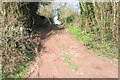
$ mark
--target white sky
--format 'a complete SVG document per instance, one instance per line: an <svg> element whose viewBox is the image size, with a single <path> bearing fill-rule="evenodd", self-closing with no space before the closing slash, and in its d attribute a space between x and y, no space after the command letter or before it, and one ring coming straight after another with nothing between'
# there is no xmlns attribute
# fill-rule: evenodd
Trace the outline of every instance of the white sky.
<svg viewBox="0 0 120 80"><path fill-rule="evenodd" d="M64 5L66 3L66 8L73 9L77 12L80 13L81 10L80 9L79 1L77 0L68 0L68 2L52 2L54 3L52 4L53 6L52 5L53 9L57 9Z"/></svg>

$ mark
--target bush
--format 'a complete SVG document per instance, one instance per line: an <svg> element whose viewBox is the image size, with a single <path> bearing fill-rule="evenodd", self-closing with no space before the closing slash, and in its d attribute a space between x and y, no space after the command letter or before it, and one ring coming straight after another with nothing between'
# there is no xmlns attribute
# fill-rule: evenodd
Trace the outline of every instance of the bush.
<svg viewBox="0 0 120 80"><path fill-rule="evenodd" d="M2 29L0 33L3 34L0 37L1 40L0 45L1 43L0 48L2 51L2 77L5 78L12 78L19 77L15 75L17 75L22 71L20 70L22 66L26 66L26 65L29 61L33 60L35 56L34 49L34 43L32 38L30 38L30 36L26 33L26 29L25 29L21 32L20 30L16 30L19 28L15 28L13 29L10 27L6 29L5 30L1 28Z"/></svg>
<svg viewBox="0 0 120 80"><path fill-rule="evenodd" d="M58 12L59 13L58 16L59 19L62 24L67 24L68 23L75 24L79 24L79 17L78 19L79 16L77 12L71 9L65 7L61 7Z"/></svg>
<svg viewBox="0 0 120 80"><path fill-rule="evenodd" d="M67 19L67 23L69 23L73 22L74 18L74 16L72 15L70 16L68 16Z"/></svg>
<svg viewBox="0 0 120 80"><path fill-rule="evenodd" d="M36 3L32 2L9 2L11 3L6 2L2 2L2 8L0 12L2 16L1 17L2 23L0 29L0 34L3 34L1 35L0 36L0 48L2 52L2 73L3 71L2 77L5 78L16 78L20 77L19 73L22 72L23 68L24 68L28 65L26 64L33 59L34 59L35 54L34 51L34 43L32 38L30 38L34 35L32 35L33 31L32 29L34 24L34 17L38 8L39 3L35 2ZM21 30L22 29L24 30Z"/></svg>

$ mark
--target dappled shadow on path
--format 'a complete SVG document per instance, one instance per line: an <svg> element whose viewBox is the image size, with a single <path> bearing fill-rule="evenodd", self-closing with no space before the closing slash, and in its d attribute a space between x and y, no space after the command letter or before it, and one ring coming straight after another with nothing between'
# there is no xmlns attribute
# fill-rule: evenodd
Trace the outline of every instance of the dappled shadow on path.
<svg viewBox="0 0 120 80"><path fill-rule="evenodd" d="M28 72L28 77L29 77L34 74L34 71L37 70L39 71L40 67L41 65L42 67L42 61L41 57L43 54L42 53L46 51L46 47L44 45L46 42L50 40L53 36L57 34L57 32L61 31L60 32L62 31L60 30L64 30L64 28L60 26L52 25L51 24L51 28L45 28L45 29L41 31L36 33L38 35L34 37L35 46L35 50L34 48L36 54L35 63L34 64L34 68L32 64L31 68L32 67L29 73ZM41 76L40 75L39 72L36 73L37 77Z"/></svg>
<svg viewBox="0 0 120 80"><path fill-rule="evenodd" d="M117 67L113 65L106 60L99 57L91 52L84 46L78 42L72 37L70 33L65 30L61 31L54 36L53 33L48 37L44 38L43 38L45 41L43 46L47 48L43 51L42 50L42 55L37 62L39 63L38 66L40 66L30 77L31 78L36 78L34 77L43 78L67 78L65 77L74 78L107 78L116 78L118 73L117 71ZM64 60L63 55L66 54L67 56L71 56L71 57L73 61L75 65L76 63L77 68L78 68L76 72L72 72L72 67L71 69L69 64L68 66L65 61L64 63ZM38 62L42 61L41 62L41 63ZM68 60L70 61L69 58ZM35 75L38 74L40 75ZM54 31L53 29L52 31ZM47 41L45 40L47 39Z"/></svg>
<svg viewBox="0 0 120 80"><path fill-rule="evenodd" d="M42 30L43 31L37 32L37 36L34 38L35 42L35 51L36 53L40 53L42 49L46 48L43 46L46 41L50 39L53 35L57 34L57 32L58 32L65 29L63 25L58 25L60 26L56 25L49 25L51 26L49 29L49 27Z"/></svg>

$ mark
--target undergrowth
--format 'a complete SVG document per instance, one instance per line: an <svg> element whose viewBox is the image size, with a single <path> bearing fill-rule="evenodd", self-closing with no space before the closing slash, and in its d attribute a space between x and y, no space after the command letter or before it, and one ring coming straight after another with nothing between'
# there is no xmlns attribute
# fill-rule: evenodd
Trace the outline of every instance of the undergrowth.
<svg viewBox="0 0 120 80"><path fill-rule="evenodd" d="M28 66L29 62L32 62L30 61L34 60L35 55L34 48L34 42L33 38L34 36L32 32L33 32L33 26L35 26L35 18L37 14L36 13L39 6L39 3L37 2L22 2L22 3L18 1L19 2L12 2L10 3L6 2L2 2L2 4L0 6L2 6L2 9L0 11L1 19L0 34L0 49L2 52L2 78L23 78L24 75Z"/></svg>
<svg viewBox="0 0 120 80"><path fill-rule="evenodd" d="M33 37L32 39L33 34L28 34L27 30L28 31L27 27L26 29L23 29L23 31L20 31L19 28L14 28L12 29L11 27L7 27L9 28L3 29L1 27L1 33L2 35L0 36L1 42L0 41L1 46L0 44L0 49L2 52L2 78L23 78L23 77L27 71L28 64L33 60L35 56L34 50L34 46Z"/></svg>

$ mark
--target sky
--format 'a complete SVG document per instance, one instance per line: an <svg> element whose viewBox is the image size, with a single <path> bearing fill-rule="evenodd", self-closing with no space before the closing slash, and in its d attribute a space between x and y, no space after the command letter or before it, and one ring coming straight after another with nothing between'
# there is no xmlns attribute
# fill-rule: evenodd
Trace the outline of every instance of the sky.
<svg viewBox="0 0 120 80"><path fill-rule="evenodd" d="M53 10L54 10L58 9L66 3L66 6L64 7L71 9L76 10L74 11L78 12L79 16L80 14L80 10L81 12L79 2L78 0L69 0L66 2L53 2L52 5Z"/></svg>
<svg viewBox="0 0 120 80"><path fill-rule="evenodd" d="M66 3L66 6L65 7L69 9L72 9L79 14L77 15L80 15L80 10L81 12L79 2L78 0L68 0L67 2L55 2L52 3L52 7L54 12L54 17L55 15L54 19L54 23L57 24L61 24L61 23L58 19L58 14L57 9L59 9L62 5L63 7L65 3Z"/></svg>

